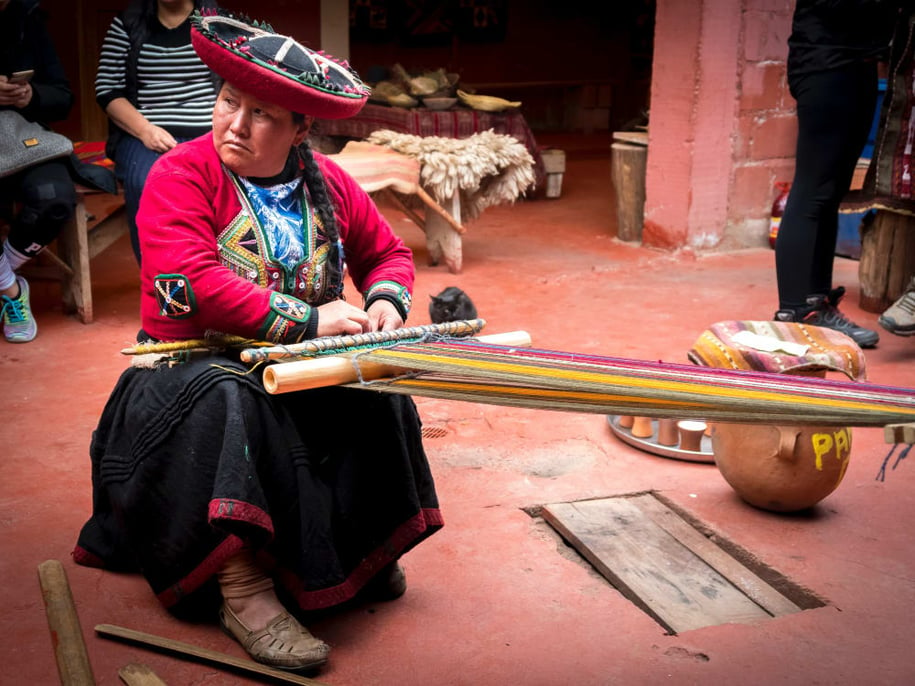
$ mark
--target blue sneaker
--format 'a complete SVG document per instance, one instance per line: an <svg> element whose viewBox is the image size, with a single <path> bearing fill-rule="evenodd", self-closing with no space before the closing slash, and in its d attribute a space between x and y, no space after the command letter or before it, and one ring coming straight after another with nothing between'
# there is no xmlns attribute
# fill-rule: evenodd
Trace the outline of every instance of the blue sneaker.
<svg viewBox="0 0 915 686"><path fill-rule="evenodd" d="M20 294L16 299L8 296L0 296L1 307L0 314L2 319L4 336L9 343L23 343L32 341L37 336L37 324L33 318L29 303L29 289L27 281L18 275L16 278L20 288Z"/></svg>

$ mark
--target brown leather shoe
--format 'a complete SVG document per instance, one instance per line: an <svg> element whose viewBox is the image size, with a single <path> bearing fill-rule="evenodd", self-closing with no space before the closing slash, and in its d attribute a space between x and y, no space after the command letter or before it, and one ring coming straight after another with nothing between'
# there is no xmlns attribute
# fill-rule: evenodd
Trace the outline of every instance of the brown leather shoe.
<svg viewBox="0 0 915 686"><path fill-rule="evenodd" d="M281 669L300 670L318 668L326 663L330 649L328 645L315 637L291 615L287 612L282 613L269 622L265 628L257 631L252 631L242 623L227 604L223 603L219 613L220 622L227 633L239 642L253 660Z"/></svg>

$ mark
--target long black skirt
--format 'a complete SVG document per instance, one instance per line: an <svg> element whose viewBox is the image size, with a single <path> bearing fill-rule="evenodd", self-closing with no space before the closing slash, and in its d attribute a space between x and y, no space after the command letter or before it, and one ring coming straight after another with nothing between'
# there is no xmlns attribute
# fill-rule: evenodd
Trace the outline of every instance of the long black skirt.
<svg viewBox="0 0 915 686"><path fill-rule="evenodd" d="M203 597L202 589L215 587L214 577L226 559L246 544L253 547L260 562L271 570L282 594L293 599L303 611L326 608L350 600L379 570L443 526L433 480L422 444L420 419L411 397L336 387L270 396L244 366L224 358L206 358L171 367L131 368L123 373L106 406L91 442L93 514L81 531L73 557L78 563L122 571L141 571L164 606L177 609Z"/></svg>

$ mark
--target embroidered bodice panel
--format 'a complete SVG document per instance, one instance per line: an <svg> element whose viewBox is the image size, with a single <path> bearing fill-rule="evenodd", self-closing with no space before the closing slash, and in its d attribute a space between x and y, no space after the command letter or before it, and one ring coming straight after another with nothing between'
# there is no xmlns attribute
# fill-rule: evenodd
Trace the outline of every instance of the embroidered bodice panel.
<svg viewBox="0 0 915 686"><path fill-rule="evenodd" d="M314 210L304 183L299 179L267 188L260 188L230 173L241 207L239 212L217 237L220 262L243 278L275 291L289 294L312 305L321 305L328 299L329 290L327 262L331 247L319 216Z"/></svg>

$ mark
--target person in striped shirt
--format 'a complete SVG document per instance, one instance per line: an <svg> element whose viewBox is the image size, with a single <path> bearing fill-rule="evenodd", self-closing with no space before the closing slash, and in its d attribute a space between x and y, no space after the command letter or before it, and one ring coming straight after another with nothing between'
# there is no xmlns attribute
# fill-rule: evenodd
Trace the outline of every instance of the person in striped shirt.
<svg viewBox="0 0 915 686"><path fill-rule="evenodd" d="M183 141L192 139L211 130L216 91L213 75L196 54L191 44L190 17L194 10L216 6L211 0L130 0L128 7L112 21L102 44L95 84L96 100L109 117L109 135L105 153L115 162L115 172L124 189L126 210L133 250L139 264L141 258L135 218L142 190L149 170L158 157Z"/></svg>

